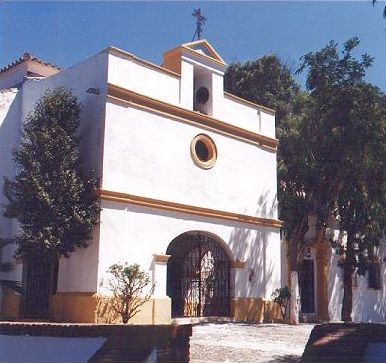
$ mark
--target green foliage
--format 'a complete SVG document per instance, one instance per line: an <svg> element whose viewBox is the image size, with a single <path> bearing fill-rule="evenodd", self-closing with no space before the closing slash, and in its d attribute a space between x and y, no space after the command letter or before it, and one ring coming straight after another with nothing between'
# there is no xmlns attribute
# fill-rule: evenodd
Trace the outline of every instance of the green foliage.
<svg viewBox="0 0 386 363"><path fill-rule="evenodd" d="M372 244L379 240L384 223L385 211L385 189L386 171L384 163L386 156L385 152L386 128L386 97L377 87L365 82L364 78L367 68L372 64L372 58L366 54L359 60L355 59L351 53L360 42L356 37L346 42L341 57L336 43L331 42L319 52L311 52L304 56L301 69L308 68L307 86L314 101L311 118L309 116L307 125L313 133L308 135L313 144L312 152L319 175L326 190L328 185L335 186L327 196L333 209L333 215L339 222L340 228L345 231L350 231L355 235L361 234L368 243Z"/></svg>
<svg viewBox="0 0 386 363"><path fill-rule="evenodd" d="M112 307L115 312L120 315L124 324L125 324L140 311L140 307L149 300L154 290L154 284L150 289L149 293L143 294L143 290L150 284L150 276L142 270L138 264L129 265L126 263L119 263L111 266L110 267L107 272L113 276L108 280L107 287L113 294Z"/></svg>
<svg viewBox="0 0 386 363"><path fill-rule="evenodd" d="M307 230L307 219L309 212L313 207L311 193L307 193L309 188L311 190L318 173L312 168L312 157L308 157L309 144L303 133L306 121L312 101L308 94L300 91L300 87L295 82L289 69L275 55L269 55L244 64L236 63L230 65L225 75L225 89L231 93L256 103L276 109L276 116L277 132L279 140L278 159L278 194L280 219L284 220L284 231L288 242L292 269L297 270L298 258L302 253L304 247L303 238Z"/></svg>
<svg viewBox="0 0 386 363"><path fill-rule="evenodd" d="M58 88L44 94L37 104L33 112L29 114L23 125L20 145L15 154L15 160L18 167L18 173L14 180L5 179L4 186L4 191L7 201L5 216L9 218L14 218L20 223L21 233L14 237L18 247L18 253L23 255L45 251L68 257L77 247L86 247L92 231L98 220L99 210L99 204L93 191L96 185L94 178L86 176L81 165L79 151L79 144L80 140L76 133L80 123L81 105L71 92L63 88Z"/></svg>
<svg viewBox="0 0 386 363"><path fill-rule="evenodd" d="M230 66L226 76L226 88L241 97L278 109L277 117L279 145L278 154L278 186L279 216L284 222L284 232L288 242L291 270L297 270L308 243L321 243L326 240L326 229L337 221L341 229L349 234L351 253L339 241L335 241L344 261L341 266L350 266L346 281L350 281L350 272L357 262L365 261L379 240L382 232L385 228L386 169L385 122L386 102L385 96L379 89L365 81L366 72L374 60L367 53L357 58L352 55L359 43L358 37L348 40L340 51L337 43L331 42L319 51L308 53L301 58L302 62L298 72L307 71L306 92L299 91L287 68L271 56L241 65L237 63ZM316 237L311 241L305 240L310 215L316 217Z"/></svg>
<svg viewBox="0 0 386 363"><path fill-rule="evenodd" d="M96 181L93 177L85 175L80 161L79 148L80 138L76 135L80 123L81 105L72 93L62 87L46 92L37 103L34 110L28 115L22 126L20 146L14 154L18 172L14 180L4 179L4 193L8 201L4 216L16 219L20 227L20 232L12 238L17 246L17 253L23 257L23 292L23 316L30 318L49 318L50 298L55 285L55 267L59 256L67 257L77 248L87 247L94 227L98 222L100 206L95 193Z"/></svg>
<svg viewBox="0 0 386 363"><path fill-rule="evenodd" d="M386 5L383 9L383 17L386 18ZM378 1L376 0L372 0L373 7L374 6L375 6Z"/></svg>
<svg viewBox="0 0 386 363"><path fill-rule="evenodd" d="M283 319L285 318L287 313L289 304L289 300L291 295L289 288L285 286L286 287L278 288L272 293L271 297L272 301L273 301L279 305L281 309L281 312Z"/></svg>
<svg viewBox="0 0 386 363"><path fill-rule="evenodd" d="M243 64L237 63L233 63L228 67L224 77L224 87L226 91L258 104L273 108L276 110L277 125L282 125L289 115L294 112L295 99L299 91L299 87L293 79L290 70L274 55L268 55L255 60L256 61L249 61Z"/></svg>
<svg viewBox="0 0 386 363"><path fill-rule="evenodd" d="M347 242L337 241L337 251L341 253L344 273L344 294L342 316L344 320L350 320L352 299L352 273L359 262L365 262L368 254L379 241L385 225L386 189L386 171L384 162L386 158L386 100L385 96L379 89L365 81L364 77L373 60L369 55L365 54L359 59L354 58L352 51L359 45L358 38L352 38L344 44L344 49L340 54L337 43L331 42L318 52L312 52L305 55L300 70L308 70L307 87L313 100L313 105L307 121L307 137L312 143L311 153L314 159L314 166L319 176L316 186L315 200L319 199L326 208L327 213L321 215L319 210L317 214L320 222L327 223L329 218L337 220L341 231L347 233Z"/></svg>

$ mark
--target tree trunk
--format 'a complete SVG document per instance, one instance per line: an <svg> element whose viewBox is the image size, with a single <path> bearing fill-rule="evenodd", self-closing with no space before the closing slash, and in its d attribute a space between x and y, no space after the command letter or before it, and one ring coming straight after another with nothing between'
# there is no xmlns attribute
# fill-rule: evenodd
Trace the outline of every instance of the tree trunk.
<svg viewBox="0 0 386 363"><path fill-rule="evenodd" d="M290 322L295 325L299 324L300 301L299 289L298 272L296 271L291 271L290 276L291 280L290 281Z"/></svg>
<svg viewBox="0 0 386 363"><path fill-rule="evenodd" d="M51 297L56 282L54 280L57 257L49 253L35 253L27 256L23 259L23 288L24 292L23 299L23 308L22 315L24 318L37 319L50 319Z"/></svg>
<svg viewBox="0 0 386 363"><path fill-rule="evenodd" d="M352 283L352 276L354 269L355 260L354 241L354 234L348 232L347 240L347 244L346 251L343 263L343 297L342 306L341 319L346 322L352 322L352 308L353 304Z"/></svg>

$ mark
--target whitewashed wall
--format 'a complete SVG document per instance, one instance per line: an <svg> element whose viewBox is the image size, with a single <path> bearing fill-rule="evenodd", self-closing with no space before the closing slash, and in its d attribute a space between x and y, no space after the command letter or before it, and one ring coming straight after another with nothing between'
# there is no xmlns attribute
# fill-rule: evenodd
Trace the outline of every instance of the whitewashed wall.
<svg viewBox="0 0 386 363"><path fill-rule="evenodd" d="M0 90L0 238L7 238L11 237L15 229L15 225L14 221L3 216L4 210L4 205L7 201L3 192L3 178L6 177L13 179L15 175L15 165L13 159L13 150L16 149L19 143L19 138L21 110L21 92L14 88ZM15 248L14 245L8 245L0 251L2 261L12 261ZM11 279L21 279L21 269L19 265L18 268L12 272L7 274L3 274L0 278Z"/></svg>
<svg viewBox="0 0 386 363"><path fill-rule="evenodd" d="M23 84L23 102L22 119L33 109L36 103L46 90L55 88L61 86L70 90L78 99L82 105L82 115L81 124L79 132L82 138L81 147L81 155L84 161L84 165L91 170L95 170L98 176L101 172L101 153L103 142L103 127L104 113L107 85L107 68L108 56L106 52L102 52L74 66L68 68L50 77L40 80L31 80ZM94 94L86 91L91 88L99 90L99 94Z"/></svg>
<svg viewBox="0 0 386 363"><path fill-rule="evenodd" d="M109 82L169 103L180 104L189 108L193 103L186 88L193 88L193 74L189 68L185 73L188 78L183 80L137 61L111 54L106 50L75 66L71 67L45 79L26 81L14 101L16 113L9 112L1 127L8 124L13 126L6 132L11 132L17 145L20 122L33 109L36 102L46 90L61 86L69 88L84 106L80 131L82 137L81 154L89 170L95 170L101 181L104 189L233 212L277 219L276 184L276 154L245 142L199 127L163 118L154 114L112 103L106 103L106 89ZM103 202L100 230L96 230L90 247L74 252L69 259L62 259L60 263L58 291L96 291L100 280L110 265L124 258L130 262L140 262L145 269L150 269L153 253L165 253L169 243L180 234L192 230L201 230L213 233L225 241L235 258L247 261L246 268L233 276L240 282L235 292L237 297L252 296L269 297L272 290L280 285L280 244L278 230L266 228L254 229L249 226L232 224L221 221L158 212L154 210L146 212L119 204ZM198 133L205 133L212 137L217 146L218 160L211 170L204 170L195 165L190 154L190 142ZM215 74L215 113L219 112L218 100L224 97L220 77ZM228 101L227 123L239 122L230 116L233 103ZM8 149L6 168L12 169ZM90 87L99 91L99 95L86 92ZM12 234L16 226L5 227ZM252 270L255 277L249 281ZM251 122L257 121L255 113ZM13 249L7 252L12 257ZM0 137L8 134L1 132Z"/></svg>
<svg viewBox="0 0 386 363"><path fill-rule="evenodd" d="M353 321L374 322L386 322L386 275L385 262L382 262L381 275L382 286L380 290L376 290L368 288L368 272L363 276L357 275L354 279L355 283L353 289L353 308L352 315ZM332 321L337 321L341 320L341 313L343 294L343 271L338 265L339 257L333 252L331 256L330 263L331 264L328 282L329 304L329 316ZM382 261L385 255L385 242L384 240L381 250L380 256Z"/></svg>
<svg viewBox="0 0 386 363"><path fill-rule="evenodd" d="M113 84L165 102L181 106L190 110L193 110L194 86L194 67L200 66L210 72L209 77L212 85L211 89L213 102L212 111L210 116L242 128L274 138L275 138L275 120L274 116L262 110L260 115L258 106L254 107L232 99L228 96L224 95L223 78L223 72L215 68L208 64L203 64L202 60L198 61L191 56L183 55L181 63L181 78L177 77L140 61L131 55L114 51L109 56L109 61L108 82Z"/></svg>
<svg viewBox="0 0 386 363"><path fill-rule="evenodd" d="M147 66L143 63L139 63L131 58L124 55L114 54L110 54L109 57L108 82L113 84L165 102L178 105L180 100L179 93L180 79L165 72L152 68L151 66Z"/></svg>
<svg viewBox="0 0 386 363"><path fill-rule="evenodd" d="M180 106L193 111L194 98L193 100L194 80L194 65L191 63L183 61L181 64L181 68L180 91Z"/></svg>
<svg viewBox="0 0 386 363"><path fill-rule="evenodd" d="M108 102L106 106L106 114L103 181L102 185L104 189L192 205L269 218L277 218L276 183L276 154L245 142L217 133L170 119L134 108ZM208 134L216 143L218 156L217 161L213 168L205 170L195 165L191 156L190 146L193 138L200 133Z"/></svg>
<svg viewBox="0 0 386 363"><path fill-rule="evenodd" d="M25 81L19 93L20 99L15 106L15 113L9 112L0 130L0 138L4 137L8 140L16 140L12 144L17 147L19 135L20 123L34 107L36 103L46 90L62 86L71 90L81 103L83 107L81 124L79 132L82 138L81 154L86 170L90 171L95 170L96 177L101 176L101 169L103 138L103 126L107 83L107 53L102 52L75 66L71 67L45 79ZM78 250L68 259L61 259L60 264L58 286L58 291L96 291L98 238L97 233L89 248L82 250ZM13 258L15 248L12 246L4 250L3 259ZM21 279L21 264L14 273L9 274L9 278L16 278ZM100 95L88 93L89 88L99 89ZM17 231L17 226L13 222L10 235ZM14 166L13 161L8 168L10 172ZM0 143L2 148L7 147L6 143ZM4 125L8 127L9 131L3 130ZM10 154L10 147L6 153Z"/></svg>
<svg viewBox="0 0 386 363"><path fill-rule="evenodd" d="M27 73L27 64L28 63L24 62L7 71L7 72L0 75L0 89L6 89L6 88L19 86L22 84Z"/></svg>
<svg viewBox="0 0 386 363"><path fill-rule="evenodd" d="M222 107L217 108L218 114L216 115L219 119L250 131L270 137L275 139L275 116L266 112L258 107L245 105L242 101L235 100L225 94L222 98Z"/></svg>
<svg viewBox="0 0 386 363"><path fill-rule="evenodd" d="M232 297L270 297L273 290L280 286L280 240L279 231L264 227L255 229L248 225L235 223L212 219L156 210L142 207L137 207L122 203L103 201L101 214L98 281L105 278L108 267L117 262L139 263L145 271L151 273L152 268L153 254L165 254L169 243L184 232L193 231L203 231L214 234L225 243L224 247L234 259L238 259L246 262L245 268L238 270L236 278L236 289L233 281ZM249 279L253 269L255 278Z"/></svg>

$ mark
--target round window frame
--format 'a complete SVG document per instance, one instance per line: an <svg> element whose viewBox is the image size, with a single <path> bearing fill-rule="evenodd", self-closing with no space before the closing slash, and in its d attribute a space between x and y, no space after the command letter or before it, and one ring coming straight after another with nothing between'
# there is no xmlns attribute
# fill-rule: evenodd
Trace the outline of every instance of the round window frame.
<svg viewBox="0 0 386 363"><path fill-rule="evenodd" d="M212 138L211 139L208 135L202 134L198 134L200 135L195 136L192 141L191 144L191 156L195 164L200 167L204 169L209 169L213 167L216 162L217 158L217 148L215 143ZM199 141L203 142L206 147L208 150L208 154L209 156L207 161L202 161L198 156L196 150L196 145Z"/></svg>

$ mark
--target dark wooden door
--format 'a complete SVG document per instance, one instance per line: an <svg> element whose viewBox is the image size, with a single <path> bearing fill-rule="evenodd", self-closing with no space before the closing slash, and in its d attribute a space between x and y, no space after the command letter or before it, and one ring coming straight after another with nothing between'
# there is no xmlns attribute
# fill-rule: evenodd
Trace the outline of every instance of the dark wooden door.
<svg viewBox="0 0 386 363"><path fill-rule="evenodd" d="M301 297L301 313L315 313L315 297L314 299L315 294L314 287L315 289L314 282L314 261L310 259L304 259L302 265L300 280L300 289L301 289L300 293Z"/></svg>

